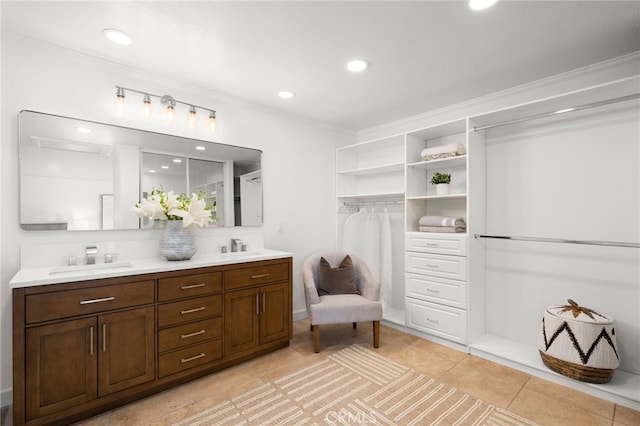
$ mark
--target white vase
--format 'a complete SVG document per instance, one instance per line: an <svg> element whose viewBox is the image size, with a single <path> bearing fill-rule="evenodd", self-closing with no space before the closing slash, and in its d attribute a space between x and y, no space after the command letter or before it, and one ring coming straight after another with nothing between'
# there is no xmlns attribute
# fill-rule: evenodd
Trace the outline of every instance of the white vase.
<svg viewBox="0 0 640 426"><path fill-rule="evenodd" d="M166 224L165 232L160 241L160 252L167 260L172 261L189 260L197 251L195 231L190 227L184 228L182 220L169 220Z"/></svg>
<svg viewBox="0 0 640 426"><path fill-rule="evenodd" d="M444 183L440 183L442 184L436 184L436 194L439 195L448 195L449 193L449 188L450 184Z"/></svg>

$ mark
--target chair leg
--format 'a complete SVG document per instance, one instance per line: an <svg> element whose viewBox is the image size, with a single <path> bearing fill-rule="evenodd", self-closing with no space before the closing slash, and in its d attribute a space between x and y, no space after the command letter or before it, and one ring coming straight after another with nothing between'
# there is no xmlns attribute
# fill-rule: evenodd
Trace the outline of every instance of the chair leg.
<svg viewBox="0 0 640 426"><path fill-rule="evenodd" d="M379 346L380 323L380 322L381 321L373 321L373 344L374 348L378 348Z"/></svg>
<svg viewBox="0 0 640 426"><path fill-rule="evenodd" d="M314 351L315 353L319 353L320 348L319 329L319 325L312 325L313 333L314 333L313 337Z"/></svg>
<svg viewBox="0 0 640 426"><path fill-rule="evenodd" d="M357 322L353 322L353 329L356 330L357 326Z"/></svg>

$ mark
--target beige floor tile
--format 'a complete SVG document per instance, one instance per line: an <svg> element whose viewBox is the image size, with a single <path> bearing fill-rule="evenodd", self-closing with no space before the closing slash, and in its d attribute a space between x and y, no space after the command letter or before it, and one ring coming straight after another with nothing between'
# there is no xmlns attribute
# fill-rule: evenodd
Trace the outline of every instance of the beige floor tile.
<svg viewBox="0 0 640 426"><path fill-rule="evenodd" d="M114 424L126 426L131 425L140 425L156 419L166 417L171 413L183 407L193 404L196 400L181 386L160 393L141 400L133 404L126 405L111 412L109 420L109 424Z"/></svg>
<svg viewBox="0 0 640 426"><path fill-rule="evenodd" d="M594 413L576 405L561 400L548 395L525 388L523 388L513 401L507 408L509 411L542 425L564 425L597 426L607 426L611 425L612 420Z"/></svg>
<svg viewBox="0 0 640 426"><path fill-rule="evenodd" d="M447 384L458 388L463 391L494 405L505 409L511 402L521 389L521 386L507 381L503 381L489 373L475 369L463 364L458 364L441 376L439 380Z"/></svg>
<svg viewBox="0 0 640 426"><path fill-rule="evenodd" d="M613 419L614 403L597 398L570 388L553 383L537 377L531 377L529 381L525 384L525 388L548 396L557 400L577 406L609 419Z"/></svg>
<svg viewBox="0 0 640 426"><path fill-rule="evenodd" d="M614 424L619 425L631 426L635 426L640 425L640 411L633 410L624 406L616 405L615 408L614 420Z"/></svg>
<svg viewBox="0 0 640 426"><path fill-rule="evenodd" d="M386 356L387 358L416 371L424 374L430 378L438 379L446 372L456 365L456 361L444 357L437 353L424 350L413 346L409 346L402 349L397 350Z"/></svg>
<svg viewBox="0 0 640 426"><path fill-rule="evenodd" d="M410 344L412 346L428 352L436 354L440 356L449 360L457 362L462 361L467 355L466 353L431 341L422 339L416 337L414 341Z"/></svg>
<svg viewBox="0 0 640 426"><path fill-rule="evenodd" d="M248 391L264 384L262 380L258 378L254 378L249 380L238 383L232 384L225 382L218 383L217 387L213 387L208 390L203 388L199 389L194 395L198 409L202 410L230 399L234 396Z"/></svg>
<svg viewBox="0 0 640 426"><path fill-rule="evenodd" d="M462 359L461 363L473 369L495 377L502 381L508 382L519 386L523 386L531 376L528 374L490 361L473 355L467 355Z"/></svg>

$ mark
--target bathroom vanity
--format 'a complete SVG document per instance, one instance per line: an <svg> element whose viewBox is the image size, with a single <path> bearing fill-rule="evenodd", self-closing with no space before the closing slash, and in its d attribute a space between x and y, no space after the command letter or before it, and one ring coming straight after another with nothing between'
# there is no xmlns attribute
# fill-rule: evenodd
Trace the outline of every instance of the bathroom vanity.
<svg viewBox="0 0 640 426"><path fill-rule="evenodd" d="M289 345L292 332L292 258L290 254L265 249L258 254L212 255L210 259L193 262L148 261L110 268L55 270L44 268L22 269L11 282L13 298L14 425L67 424Z"/></svg>

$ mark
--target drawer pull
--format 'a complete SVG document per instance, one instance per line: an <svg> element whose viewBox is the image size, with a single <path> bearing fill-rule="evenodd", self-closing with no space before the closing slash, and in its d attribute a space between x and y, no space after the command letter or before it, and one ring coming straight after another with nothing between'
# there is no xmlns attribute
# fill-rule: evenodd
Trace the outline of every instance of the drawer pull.
<svg viewBox="0 0 640 426"><path fill-rule="evenodd" d="M107 351L106 344L107 346L106 338L107 340L107 336L106 323L103 323L102 329L103 345L103 352L105 352Z"/></svg>
<svg viewBox="0 0 640 426"><path fill-rule="evenodd" d="M79 301L80 305L83 305L97 303L116 300L115 299L115 297L111 296L113 297L98 298L100 299L85 300Z"/></svg>
<svg viewBox="0 0 640 426"><path fill-rule="evenodd" d="M435 320L427 317L427 321L437 324L439 324L439 320Z"/></svg>
<svg viewBox="0 0 640 426"><path fill-rule="evenodd" d="M439 265L435 264L426 264L426 265L428 268L437 269L439 268Z"/></svg>
<svg viewBox="0 0 640 426"><path fill-rule="evenodd" d="M197 355L189 358L185 358L181 359L181 363L185 363L201 358L206 356L206 354L205 353L201 353Z"/></svg>
<svg viewBox="0 0 640 426"><path fill-rule="evenodd" d="M266 274L252 275L251 278L254 279L267 277L271 274L266 273L268 274Z"/></svg>
<svg viewBox="0 0 640 426"><path fill-rule="evenodd" d="M189 285L185 285L180 287L181 290L185 290L190 289L203 287L207 284L203 283L199 283L197 284Z"/></svg>
<svg viewBox="0 0 640 426"><path fill-rule="evenodd" d="M441 245L437 243L427 243L426 245L429 247L438 247Z"/></svg>
<svg viewBox="0 0 640 426"><path fill-rule="evenodd" d="M193 333L187 334L185 334L181 335L181 339L183 339L193 337L202 334L206 333L204 329Z"/></svg>
<svg viewBox="0 0 640 426"><path fill-rule="evenodd" d="M196 312L205 310L207 308L204 306L203 306L196 308L187 310L183 310L180 312L182 315Z"/></svg>
<svg viewBox="0 0 640 426"><path fill-rule="evenodd" d="M90 328L90 355L93 356L94 354L94 328L92 325Z"/></svg>
<svg viewBox="0 0 640 426"><path fill-rule="evenodd" d="M440 291L439 290L435 290L430 288L425 289L428 291L426 292L435 293L440 293Z"/></svg>

